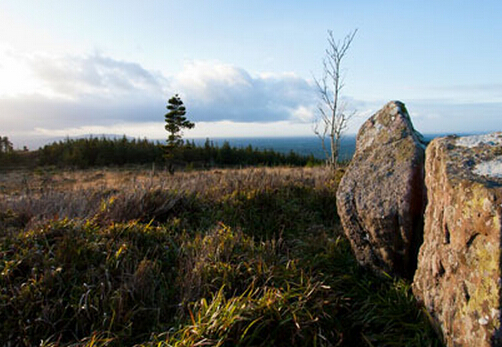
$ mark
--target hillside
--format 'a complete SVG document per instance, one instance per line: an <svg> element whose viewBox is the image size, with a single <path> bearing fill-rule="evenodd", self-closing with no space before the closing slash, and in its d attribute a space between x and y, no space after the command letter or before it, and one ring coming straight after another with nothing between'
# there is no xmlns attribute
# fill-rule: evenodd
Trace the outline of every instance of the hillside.
<svg viewBox="0 0 502 347"><path fill-rule="evenodd" d="M436 346L442 345L424 312L411 294L409 283L402 280L376 277L358 266L343 235L336 212L335 193L339 179L322 167L309 168L272 168L178 172L171 176L166 173L136 170L114 170L10 172L0 176L0 318L3 322L0 338L4 345L169 346Z"/></svg>

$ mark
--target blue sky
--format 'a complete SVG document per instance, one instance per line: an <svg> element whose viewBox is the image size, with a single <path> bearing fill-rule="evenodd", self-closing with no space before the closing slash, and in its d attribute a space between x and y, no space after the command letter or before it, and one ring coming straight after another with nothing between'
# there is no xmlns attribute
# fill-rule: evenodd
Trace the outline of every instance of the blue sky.
<svg viewBox="0 0 502 347"><path fill-rule="evenodd" d="M425 133L502 131L502 70L501 65L502 1L147 1L44 1L2 0L0 6L0 134L10 136L17 146L59 136L89 134L123 134L153 138L165 137L162 123L167 99L174 93L180 93L197 127L186 136L201 137L261 136L291 136L312 134L312 122L316 115L317 97L311 76L320 76L328 28L340 39L352 30L359 29L344 63L346 101L358 112L348 131L354 133L364 120L388 101L397 99L406 103L417 129Z"/></svg>

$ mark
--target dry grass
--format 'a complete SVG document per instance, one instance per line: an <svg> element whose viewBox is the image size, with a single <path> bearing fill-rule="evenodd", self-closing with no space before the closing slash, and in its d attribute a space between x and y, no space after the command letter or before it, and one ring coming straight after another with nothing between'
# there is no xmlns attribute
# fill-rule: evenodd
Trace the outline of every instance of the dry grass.
<svg viewBox="0 0 502 347"><path fill-rule="evenodd" d="M219 194L231 192L240 187L245 188L253 187L260 188L276 188L286 184L305 185L317 187L324 186L333 174L324 167L319 166L311 168L255 168L178 172L171 176L165 171L159 171L132 169L95 169L75 171L11 171L0 176L0 190L3 197L27 194L42 194L48 190L65 192L72 191L108 189L128 190L141 188L154 189L167 189L205 194L210 192Z"/></svg>
<svg viewBox="0 0 502 347"><path fill-rule="evenodd" d="M440 344L422 311L418 309L407 282L378 278L358 267L340 230L335 207L335 191L340 174L334 175L322 167L198 171L170 174L145 170L114 170L13 172L0 177L0 322L0 339L4 345L85 346L117 346L139 344L143 346L384 346L436 346Z"/></svg>
<svg viewBox="0 0 502 347"><path fill-rule="evenodd" d="M92 218L100 214L111 220L119 221L158 216L166 213L184 197L195 197L199 199L218 201L232 193L245 191L255 193L279 189L284 186L307 187L317 189L324 189L336 183L328 169L321 167L314 168L256 168L237 170L220 170L185 172L180 172L170 175L166 172L153 172L149 170L111 170L107 169L79 171L43 172L31 172L21 171L7 173L0 178L0 211L12 211L26 221L30 221L29 226L47 219L77 218L81 219Z"/></svg>

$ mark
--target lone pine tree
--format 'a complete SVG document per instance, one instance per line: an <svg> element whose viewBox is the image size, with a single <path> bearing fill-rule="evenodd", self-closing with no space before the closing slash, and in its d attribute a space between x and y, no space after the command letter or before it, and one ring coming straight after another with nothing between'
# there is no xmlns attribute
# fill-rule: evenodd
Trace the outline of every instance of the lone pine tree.
<svg viewBox="0 0 502 347"><path fill-rule="evenodd" d="M168 105L165 107L170 111L165 116L165 123L166 121L165 129L169 134L165 148L165 157L167 160L170 174L174 172L174 159L176 150L183 145L182 134L183 136L182 129L192 129L195 125L186 118L186 109L180 97L176 94L168 100Z"/></svg>

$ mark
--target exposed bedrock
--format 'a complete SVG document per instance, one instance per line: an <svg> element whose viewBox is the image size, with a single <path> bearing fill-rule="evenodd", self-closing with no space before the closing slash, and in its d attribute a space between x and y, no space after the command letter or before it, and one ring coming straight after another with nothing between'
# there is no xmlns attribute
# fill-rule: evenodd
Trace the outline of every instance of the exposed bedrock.
<svg viewBox="0 0 502 347"><path fill-rule="evenodd" d="M424 241L419 253L418 266L414 279L413 292L423 303L441 328L448 346L502 346L500 327L501 280L502 156L502 132L489 135L462 137L450 137L435 139L429 144L426 154L426 182L428 201L425 216Z"/></svg>
<svg viewBox="0 0 502 347"><path fill-rule="evenodd" d="M380 273L383 271L392 275L412 277L415 269L418 249L422 241L423 225L423 214L425 207L424 168L424 146L421 135L415 131L404 104L398 101L391 101L363 124L357 135L356 152L339 186L337 193L337 208L345 234L350 241L354 253L359 263Z"/></svg>

